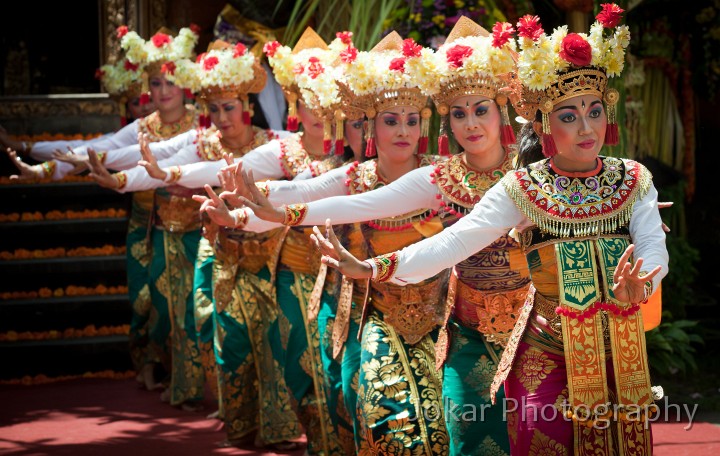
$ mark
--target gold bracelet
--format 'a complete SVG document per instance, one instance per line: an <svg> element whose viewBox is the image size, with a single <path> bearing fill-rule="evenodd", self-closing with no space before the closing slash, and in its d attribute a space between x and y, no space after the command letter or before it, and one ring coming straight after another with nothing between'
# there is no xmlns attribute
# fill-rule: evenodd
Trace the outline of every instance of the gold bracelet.
<svg viewBox="0 0 720 456"><path fill-rule="evenodd" d="M232 228L236 229L240 229L244 227L247 223L248 219L248 215L246 211L242 209L236 210L231 212L232 217L234 221L234 225Z"/></svg>
<svg viewBox="0 0 720 456"><path fill-rule="evenodd" d="M116 180L117 184L116 190L120 190L124 188L126 186L127 182L127 177L125 173L121 172L112 175L112 177Z"/></svg>
<svg viewBox="0 0 720 456"><path fill-rule="evenodd" d="M174 183L178 182L182 175L182 171L180 167L181 166L171 166L167 171L168 176L166 178L165 182L168 183Z"/></svg>
<svg viewBox="0 0 720 456"><path fill-rule="evenodd" d="M255 184L257 189L267 198L269 197L269 189L266 182L260 182Z"/></svg>
<svg viewBox="0 0 720 456"><path fill-rule="evenodd" d="M393 277L398 265L398 257L397 252L391 252L393 253L378 256L371 259L374 263L378 274L374 280L377 282L385 282L389 280Z"/></svg>
<svg viewBox="0 0 720 456"><path fill-rule="evenodd" d="M645 282L644 287L644 291L645 295L643 300L640 302L644 304L647 303L649 299L652 295L654 290L653 289L653 281L649 280ZM640 271L640 273L643 277L649 273L646 271Z"/></svg>
<svg viewBox="0 0 720 456"><path fill-rule="evenodd" d="M283 224L287 226L295 226L301 224L305 217L308 209L307 204L302 203L298 204L284 205L285 216Z"/></svg>
<svg viewBox="0 0 720 456"><path fill-rule="evenodd" d="M49 162L45 162L40 165L45 174L45 175L40 177L52 177L54 174L57 164L54 160Z"/></svg>

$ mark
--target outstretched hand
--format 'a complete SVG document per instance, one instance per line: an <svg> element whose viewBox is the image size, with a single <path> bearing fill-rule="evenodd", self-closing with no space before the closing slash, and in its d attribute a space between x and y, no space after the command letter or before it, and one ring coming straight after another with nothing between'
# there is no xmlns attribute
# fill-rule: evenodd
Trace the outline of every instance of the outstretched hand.
<svg viewBox="0 0 720 456"><path fill-rule="evenodd" d="M8 147L6 150L7 155L18 170L19 174L9 176L11 180L23 181L44 178L43 172L37 167L31 166L24 162L22 160L19 156L16 151Z"/></svg>
<svg viewBox="0 0 720 456"><path fill-rule="evenodd" d="M75 154L71 146L67 146L68 152L64 153L61 150L57 149L52 153L53 158L58 161L67 163L73 166L73 169L68 174L76 175L81 173L88 169L88 163L89 159L88 156Z"/></svg>
<svg viewBox="0 0 720 456"><path fill-rule="evenodd" d="M370 265L363 261L360 261L344 248L337 238L332 227L330 219L326 219L326 236L323 235L317 226L313 226L313 234L311 234L311 239L322 255L321 261L331 267L338 270L344 275L350 278L357 279L371 278L372 272Z"/></svg>
<svg viewBox="0 0 720 456"><path fill-rule="evenodd" d="M223 157L228 165L223 167L218 174L218 177L222 187L223 191L219 196L233 207L239 207L243 205L240 197L243 196L247 198L251 197L249 193L245 190L241 175L238 170L242 170L242 162L234 163L234 157L230 154L224 152Z"/></svg>
<svg viewBox="0 0 720 456"><path fill-rule="evenodd" d="M167 174L164 170L160 168L149 146L149 140L147 135L140 133L138 136L138 142L140 147L140 151L142 156L142 160L138 161L138 165L144 167L149 175L153 178L165 181Z"/></svg>
<svg viewBox="0 0 720 456"><path fill-rule="evenodd" d="M645 296L645 283L652 280L661 270L661 266L657 266L650 272L641 276L641 270L643 262L643 258L638 258L633 266L629 259L635 248L635 244L630 244L621 257L613 275L613 291L615 298L622 302L631 303L640 303L650 296Z"/></svg>
<svg viewBox="0 0 720 456"><path fill-rule="evenodd" d="M242 188L242 190L237 190L234 194L237 198L239 203L252 209L256 216L263 220L282 224L285 219L285 213L283 209L279 208L275 208L269 200L256 186L252 170L246 171L240 168L241 177L239 180L236 176L236 182L238 189ZM246 196L237 195L237 193L245 193ZM222 197L227 192L223 192Z"/></svg>
<svg viewBox="0 0 720 456"><path fill-rule="evenodd" d="M209 197L207 197L200 195L193 195L193 200L202 203L199 210L201 213L205 212L213 222L221 226L236 226L236 219L235 219L225 203L215 192L210 185L205 185L204 188Z"/></svg>
<svg viewBox="0 0 720 456"><path fill-rule="evenodd" d="M90 171L90 175L100 186L111 189L118 189L119 185L118 181L113 176L102 163L96 152L90 148L88 150L88 164Z"/></svg>

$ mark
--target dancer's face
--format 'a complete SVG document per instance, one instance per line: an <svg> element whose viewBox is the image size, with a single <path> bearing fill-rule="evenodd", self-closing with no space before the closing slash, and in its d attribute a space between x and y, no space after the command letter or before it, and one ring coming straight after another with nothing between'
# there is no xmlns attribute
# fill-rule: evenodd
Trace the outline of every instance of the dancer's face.
<svg viewBox="0 0 720 456"><path fill-rule="evenodd" d="M305 135L317 138L322 138L324 134L323 127L323 121L318 117L313 114L312 110L306 107L303 101L299 101L297 109L298 120L300 121L303 131Z"/></svg>
<svg viewBox="0 0 720 456"><path fill-rule="evenodd" d="M595 166L597 157L604 143L607 120L602 102L599 97L592 95L584 95L571 98L558 103L549 117L552 136L558 151L554 159L555 164L561 169L570 171L577 170L590 170Z"/></svg>
<svg viewBox="0 0 720 456"><path fill-rule="evenodd" d="M378 155L382 155L393 161L405 161L416 151L420 136L420 115L419 111L416 107L408 106L397 106L389 109L378 114L375 120L375 128L376 146Z"/></svg>
<svg viewBox="0 0 720 456"><path fill-rule="evenodd" d="M128 110L132 119L140 119L150 114L156 110L155 102L151 101L145 104L140 104L140 97L133 97L127 104Z"/></svg>
<svg viewBox="0 0 720 456"><path fill-rule="evenodd" d="M344 133L345 141L352 149L356 160L360 160L364 151L362 148L363 118L358 119L351 119L345 120L344 127Z"/></svg>
<svg viewBox="0 0 720 456"><path fill-rule="evenodd" d="M179 87L169 81L163 76L158 74L150 77L149 82L151 98L160 112L171 111L177 109L183 105L184 99L184 91Z"/></svg>
<svg viewBox="0 0 720 456"><path fill-rule="evenodd" d="M212 122L224 136L222 137L230 138L241 137L250 126L243 123L242 116L243 111L242 106L242 102L236 98L211 98L208 102L208 111Z"/></svg>
<svg viewBox="0 0 720 456"><path fill-rule="evenodd" d="M501 117L499 109L493 100L487 97L478 95L469 95L460 97L452 101L449 112L451 129L454 137L458 143L467 154L476 155L483 155L495 150L500 147L500 137Z"/></svg>

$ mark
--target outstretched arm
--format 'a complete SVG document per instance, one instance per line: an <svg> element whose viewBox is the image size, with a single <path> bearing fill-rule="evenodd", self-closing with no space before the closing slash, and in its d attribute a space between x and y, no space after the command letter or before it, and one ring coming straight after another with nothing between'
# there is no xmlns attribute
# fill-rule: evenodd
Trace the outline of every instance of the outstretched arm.
<svg viewBox="0 0 720 456"><path fill-rule="evenodd" d="M524 228L531 224L518 210L501 185L495 185L474 208L472 212L438 234L396 252L367 260L368 266L362 267L363 272L369 267L373 270L372 278L379 281L390 281L397 284L417 283L451 267L481 250L514 227ZM331 255L324 255L328 265L335 266L330 260ZM361 271L354 266L351 271Z"/></svg>

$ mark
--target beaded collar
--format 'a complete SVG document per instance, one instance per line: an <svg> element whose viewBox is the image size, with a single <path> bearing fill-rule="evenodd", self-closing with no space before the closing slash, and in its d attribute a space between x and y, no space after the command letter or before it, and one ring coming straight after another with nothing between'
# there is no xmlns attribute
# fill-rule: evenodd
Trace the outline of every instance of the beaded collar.
<svg viewBox="0 0 720 456"><path fill-rule="evenodd" d="M348 178L345 183L348 188L348 194L354 194L365 193L389 184L377 171L377 160L373 159L362 163L354 162L347 171ZM413 222L418 222L422 223L432 218L437 215L437 211L429 209L419 209L398 216L368 221L367 224L371 227L375 229L387 231L402 231L413 227ZM417 155L417 167L428 166L441 159L443 157L428 155Z"/></svg>
<svg viewBox="0 0 720 456"><path fill-rule="evenodd" d="M197 111L194 106L186 105L184 114L179 121L171 123L163 123L157 110L139 121L138 128L139 132L148 135L150 142L157 142L169 139L182 133L199 126Z"/></svg>
<svg viewBox="0 0 720 456"><path fill-rule="evenodd" d="M526 216L543 231L561 237L594 236L613 233L616 229L629 224L635 201L646 195L652 184L652 176L644 166L632 160L609 157L599 157L601 165L596 173L579 177L568 176L560 173L552 167L549 159L542 160L507 175L501 182L510 197L521 211Z"/></svg>
<svg viewBox="0 0 720 456"><path fill-rule="evenodd" d="M213 127L205 131L199 135L196 141L197 145L197 153L200 158L205 161L215 161L223 159L223 153L229 153L236 157L241 157L250 151L258 147L267 143L275 138L275 133L271 130L265 130L252 125L253 135L252 140L246 145L239 149L232 149L228 148L222 144L222 134L217 128Z"/></svg>
<svg viewBox="0 0 720 456"><path fill-rule="evenodd" d="M490 188L502 179L502 177L513 169L513 161L515 154L511 152L506 154L505 159L497 166L490 169L478 171L471 168L463 161L463 154L456 155L444 162L438 164L431 175L432 180L437 186L440 193L444 199L451 202L441 201L441 205L451 214L461 216L470 212Z"/></svg>

